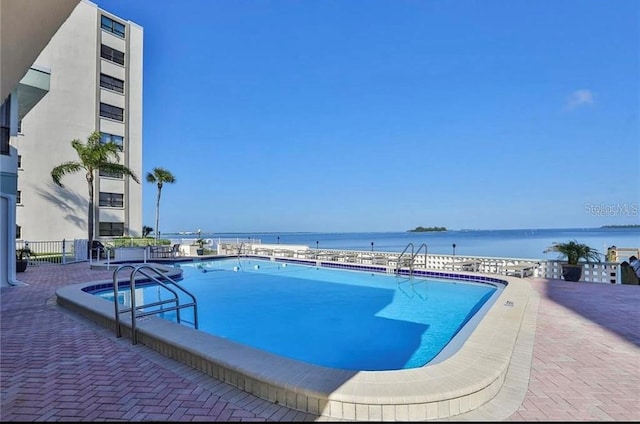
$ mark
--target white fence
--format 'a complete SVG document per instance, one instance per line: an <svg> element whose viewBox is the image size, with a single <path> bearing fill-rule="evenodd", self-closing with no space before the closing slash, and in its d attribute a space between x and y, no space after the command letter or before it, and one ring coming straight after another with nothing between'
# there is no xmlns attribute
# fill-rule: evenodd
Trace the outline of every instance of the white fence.
<svg viewBox="0 0 640 424"><path fill-rule="evenodd" d="M58 241L16 241L16 250L23 249L27 249L31 252L24 256L29 259L29 265L50 264L61 264L70 263L87 260L87 240L76 239L74 240L64 240Z"/></svg>
<svg viewBox="0 0 640 424"><path fill-rule="evenodd" d="M620 264L608 262L600 262L596 263L582 263L582 275L580 281L619 284L620 282ZM543 267L540 275L550 279L562 279L562 261L555 260L553 261L541 261L541 267Z"/></svg>
<svg viewBox="0 0 640 424"><path fill-rule="evenodd" d="M535 260L520 258L467 256L424 253L422 250L413 256L413 269L423 269L457 271L468 271L522 277L539 277L553 279L562 279L562 261L556 260ZM318 249L295 245L270 245L252 244L242 241L238 242L226 240L217 245L219 255L254 255L270 257L297 258L308 260L314 260L320 263L326 261L386 266L390 272L399 267L410 266L411 252L401 256L399 252L363 251L322 249ZM582 263L583 269L581 281L603 283L620 284L619 263L603 262L598 263Z"/></svg>
<svg viewBox="0 0 640 424"><path fill-rule="evenodd" d="M272 258L276 257L310 259L315 260L319 263L324 261L379 265L388 267L390 271L398 267L409 266L408 259L413 259L413 269L425 269L459 271L468 271L522 277L539 277L551 279L562 279L562 260L535 260L519 258L470 256L436 254L420 251L412 256L410 251L401 256L399 252L366 251L335 249L323 249L311 248L305 245L264 244L258 239L206 239L205 247L213 250L219 255L256 255ZM88 240L76 239L72 241L20 241L16 243L16 249L29 248L32 253L29 257L29 265L50 264L63 264L88 260L87 248ZM603 283L620 284L620 264L616 262L600 262L596 263L582 263L583 269L581 281ZM130 260L145 261L155 259L149 247L132 247L94 252L90 261L101 260L117 261ZM173 244L180 245L180 251L176 256L194 256L192 249L194 238L171 240Z"/></svg>

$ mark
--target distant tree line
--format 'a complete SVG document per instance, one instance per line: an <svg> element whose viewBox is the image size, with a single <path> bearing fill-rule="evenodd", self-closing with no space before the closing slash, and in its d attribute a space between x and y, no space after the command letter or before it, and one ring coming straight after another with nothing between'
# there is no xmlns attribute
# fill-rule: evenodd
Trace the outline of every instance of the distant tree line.
<svg viewBox="0 0 640 424"><path fill-rule="evenodd" d="M410 230L407 231L411 232L438 232L447 231L446 227L425 227L419 226L414 229Z"/></svg>
<svg viewBox="0 0 640 424"><path fill-rule="evenodd" d="M640 227L640 224L629 224L627 225L605 225L600 228L636 228Z"/></svg>

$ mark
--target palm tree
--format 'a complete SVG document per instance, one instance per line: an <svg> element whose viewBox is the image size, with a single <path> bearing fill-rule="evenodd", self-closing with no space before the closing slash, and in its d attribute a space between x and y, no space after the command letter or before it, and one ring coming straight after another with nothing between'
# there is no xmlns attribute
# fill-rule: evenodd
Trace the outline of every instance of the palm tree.
<svg viewBox="0 0 640 424"><path fill-rule="evenodd" d="M575 240L571 241L559 243L560 242L555 242L542 253L556 252L560 254L562 258L566 258L567 262L566 264L562 264L562 273L564 280L576 282L580 280L582 275L582 265L578 262L583 259L588 262L599 262L601 254L595 249L585 244L579 243Z"/></svg>
<svg viewBox="0 0 640 424"><path fill-rule="evenodd" d="M600 253L595 249L585 244L579 243L575 241L561 242L563 243L555 242L549 247L542 252L544 253L555 252L559 253L562 257L567 259L568 264L573 265L577 265L582 258L588 262L598 262L600 259Z"/></svg>
<svg viewBox="0 0 640 424"><path fill-rule="evenodd" d="M152 183L157 183L156 215L156 223L155 228L156 244L159 239L159 213L161 193L164 183L168 183L172 184L175 183L176 179L171 172L163 168L159 167L155 167L152 172L147 173L146 177L146 181Z"/></svg>
<svg viewBox="0 0 640 424"><path fill-rule="evenodd" d="M143 225L142 230L142 236L143 238L147 238L152 231L153 233L153 228L145 225Z"/></svg>
<svg viewBox="0 0 640 424"><path fill-rule="evenodd" d="M84 170L88 188L89 199L88 212L88 247L92 246L94 238L94 219L95 215L94 194L94 183L95 173L100 169L112 173L121 173L132 178L135 182L139 183L139 180L132 170L125 166L118 163L120 159L119 155L120 149L119 145L113 142L102 143L101 140L100 132L95 131L89 135L86 145L77 139L71 140L71 145L76 151L80 161L71 161L65 162L53 168L51 175L55 183L60 187L64 187L61 181L62 177L67 174L74 173ZM91 255L90 248L88 254Z"/></svg>

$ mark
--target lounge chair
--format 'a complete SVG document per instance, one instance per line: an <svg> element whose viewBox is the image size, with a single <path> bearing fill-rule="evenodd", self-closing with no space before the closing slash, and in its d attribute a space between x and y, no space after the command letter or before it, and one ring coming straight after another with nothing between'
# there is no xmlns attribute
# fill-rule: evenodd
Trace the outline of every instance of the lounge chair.
<svg viewBox="0 0 640 424"><path fill-rule="evenodd" d="M93 259L106 259L107 251L106 247L98 240L93 240L92 243L91 250L91 254Z"/></svg>
<svg viewBox="0 0 640 424"><path fill-rule="evenodd" d="M382 265L387 266L389 263L389 261L387 257L382 255L377 255L373 257L372 262L375 265Z"/></svg>
<svg viewBox="0 0 640 424"><path fill-rule="evenodd" d="M510 275L517 276L523 278L529 276L534 276L535 270L539 265L538 263L519 263L521 264L507 265L503 267L504 275Z"/></svg>

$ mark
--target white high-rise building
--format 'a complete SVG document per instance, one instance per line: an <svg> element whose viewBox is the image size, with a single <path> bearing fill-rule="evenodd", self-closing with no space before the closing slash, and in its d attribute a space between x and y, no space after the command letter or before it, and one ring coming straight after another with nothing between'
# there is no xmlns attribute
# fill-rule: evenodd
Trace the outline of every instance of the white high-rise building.
<svg viewBox="0 0 640 424"><path fill-rule="evenodd" d="M140 183L120 175L109 175L102 172L95 174L94 202L96 206L94 237L138 236L142 230L142 127L143 51L143 29L136 24L114 15L85 0L81 0L36 59L29 72L34 80L48 76L48 91L19 122L17 135L11 137L10 144L16 148L18 156L16 207L16 239L30 241L86 239L88 232L88 186L84 170L62 176L63 187L58 186L52 181L51 170L56 166L69 161L80 161L77 152L71 145L73 138L85 143L92 132L99 131L103 140L111 140L121 145L120 163L131 169L140 179Z"/></svg>

